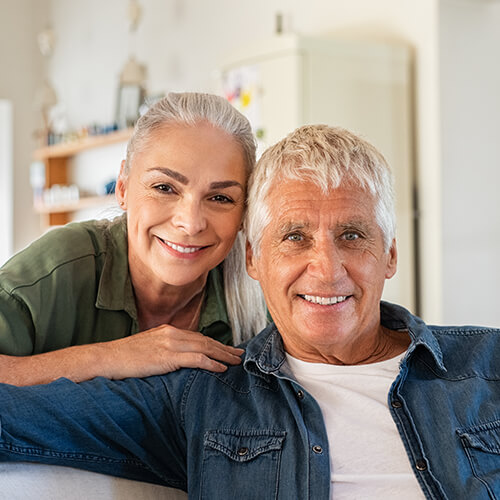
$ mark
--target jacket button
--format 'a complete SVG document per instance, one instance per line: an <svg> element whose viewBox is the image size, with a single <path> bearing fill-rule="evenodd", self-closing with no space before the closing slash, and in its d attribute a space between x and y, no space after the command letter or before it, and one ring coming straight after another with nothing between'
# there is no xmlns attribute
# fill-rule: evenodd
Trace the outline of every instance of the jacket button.
<svg viewBox="0 0 500 500"><path fill-rule="evenodd" d="M397 400L393 400L391 403L391 406L396 409L401 408L402 406L402 405L401 401Z"/></svg>
<svg viewBox="0 0 500 500"><path fill-rule="evenodd" d="M297 392L297 396L300 400L304 399L304 392L302 390L298 390Z"/></svg>
<svg viewBox="0 0 500 500"><path fill-rule="evenodd" d="M425 460L421 459L420 459L416 461L416 469L420 471L423 471L427 470L427 465Z"/></svg>
<svg viewBox="0 0 500 500"><path fill-rule="evenodd" d="M240 456L245 456L247 455L249 451L247 447L242 447L238 449L237 454Z"/></svg>
<svg viewBox="0 0 500 500"><path fill-rule="evenodd" d="M314 445L312 448L313 452L317 454L321 454L323 451L322 447L319 445Z"/></svg>

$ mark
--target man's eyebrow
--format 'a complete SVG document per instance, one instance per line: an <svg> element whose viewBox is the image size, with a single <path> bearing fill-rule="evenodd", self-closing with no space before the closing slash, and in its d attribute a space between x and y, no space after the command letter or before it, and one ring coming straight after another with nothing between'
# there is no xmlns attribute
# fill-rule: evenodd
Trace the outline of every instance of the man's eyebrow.
<svg viewBox="0 0 500 500"><path fill-rule="evenodd" d="M372 225L363 220L349 220L351 221L342 222L338 224L338 228L342 230L358 230L367 232L368 231L372 228Z"/></svg>
<svg viewBox="0 0 500 500"><path fill-rule="evenodd" d="M294 231L306 229L310 226L310 224L306 222L294 221L286 221L278 227L278 232L282 234Z"/></svg>
<svg viewBox="0 0 500 500"><path fill-rule="evenodd" d="M189 179L185 176L180 173L165 167L155 167L149 170L152 171L157 171L162 173L172 178L185 185L189 184Z"/></svg>

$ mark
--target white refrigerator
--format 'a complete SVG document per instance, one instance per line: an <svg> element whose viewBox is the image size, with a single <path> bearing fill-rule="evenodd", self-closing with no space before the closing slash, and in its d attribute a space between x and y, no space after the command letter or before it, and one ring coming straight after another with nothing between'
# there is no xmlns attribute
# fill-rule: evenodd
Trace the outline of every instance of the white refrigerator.
<svg viewBox="0 0 500 500"><path fill-rule="evenodd" d="M413 137L412 53L410 48L402 44L348 39L316 38L287 34L258 42L231 55L221 65L219 91L249 118L259 141L259 151L275 142L302 124L322 123L344 127L360 134L372 143L383 153L393 170L396 182L397 240L399 254L397 274L386 285L383 298L401 304L418 314L418 291L416 243L417 226L415 202L416 190L414 170Z"/></svg>
<svg viewBox="0 0 500 500"><path fill-rule="evenodd" d="M12 129L13 125L12 106L11 101L0 99L0 266L12 255L13 249L13 133Z"/></svg>

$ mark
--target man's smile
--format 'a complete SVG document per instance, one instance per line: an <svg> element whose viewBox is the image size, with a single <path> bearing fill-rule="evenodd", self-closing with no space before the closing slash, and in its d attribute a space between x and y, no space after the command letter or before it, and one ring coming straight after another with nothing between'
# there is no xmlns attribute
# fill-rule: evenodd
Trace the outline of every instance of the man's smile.
<svg viewBox="0 0 500 500"><path fill-rule="evenodd" d="M343 302L350 296L338 296L326 297L310 295L303 295L299 294L300 297L307 301L315 304L326 305L331 305Z"/></svg>

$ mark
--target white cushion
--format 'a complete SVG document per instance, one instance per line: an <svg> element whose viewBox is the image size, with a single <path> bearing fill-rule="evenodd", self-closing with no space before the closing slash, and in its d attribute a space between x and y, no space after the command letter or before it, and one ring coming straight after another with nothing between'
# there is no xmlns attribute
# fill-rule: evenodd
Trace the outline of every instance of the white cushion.
<svg viewBox="0 0 500 500"><path fill-rule="evenodd" d="M0 498L12 500L86 500L90 499L95 500L187 500L187 494L179 490L137 481L123 479L67 467L27 463L0 463Z"/></svg>

